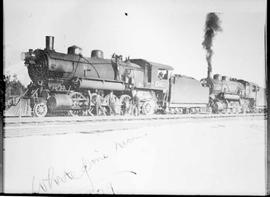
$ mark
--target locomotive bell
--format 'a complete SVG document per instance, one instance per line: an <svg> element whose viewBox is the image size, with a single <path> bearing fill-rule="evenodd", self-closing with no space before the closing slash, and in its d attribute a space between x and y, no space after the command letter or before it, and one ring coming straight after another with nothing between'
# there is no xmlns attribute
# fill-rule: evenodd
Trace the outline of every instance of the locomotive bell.
<svg viewBox="0 0 270 197"><path fill-rule="evenodd" d="M44 49L49 50L54 50L54 37L52 36L46 36L46 48Z"/></svg>
<svg viewBox="0 0 270 197"><path fill-rule="evenodd" d="M103 59L104 58L103 53L103 51L99 50L92 50L91 54L91 58L99 58Z"/></svg>

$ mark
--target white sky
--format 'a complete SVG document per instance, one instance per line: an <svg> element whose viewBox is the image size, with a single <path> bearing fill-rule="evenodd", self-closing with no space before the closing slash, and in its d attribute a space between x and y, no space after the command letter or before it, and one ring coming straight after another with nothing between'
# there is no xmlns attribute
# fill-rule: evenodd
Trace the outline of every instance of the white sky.
<svg viewBox="0 0 270 197"><path fill-rule="evenodd" d="M261 86L265 87L264 29L266 18L266 0L260 0L4 0L4 45L5 65L4 72L17 73L20 80L27 85L30 81L27 72L20 57L21 52L26 51L30 48L45 48L45 35L55 36L55 51L66 52L68 46L75 44L83 48L83 55L89 56L92 49L102 49L106 58L110 58L114 52L133 58L142 58L152 61L170 65L176 68L174 72L191 76L197 79L206 78L207 70L207 64L205 58L205 51L201 44L203 40L205 19L208 12L219 12L222 27L223 31L217 34L213 43L214 54L213 59L213 73L218 73L255 82ZM129 16L124 16L126 11Z"/></svg>

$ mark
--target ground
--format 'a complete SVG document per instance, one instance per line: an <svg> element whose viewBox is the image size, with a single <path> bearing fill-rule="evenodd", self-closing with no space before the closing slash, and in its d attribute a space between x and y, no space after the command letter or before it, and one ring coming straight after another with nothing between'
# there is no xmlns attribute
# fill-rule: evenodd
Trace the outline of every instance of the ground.
<svg viewBox="0 0 270 197"><path fill-rule="evenodd" d="M265 193L265 137L266 123L263 118L245 118L239 119L175 121L171 124L151 124L136 128L103 132L87 133L70 133L54 135L36 135L5 138L4 143L5 150L4 167L4 191L10 193L91 193L166 194L238 194L261 195ZM69 125L69 128L80 130L80 124Z"/></svg>

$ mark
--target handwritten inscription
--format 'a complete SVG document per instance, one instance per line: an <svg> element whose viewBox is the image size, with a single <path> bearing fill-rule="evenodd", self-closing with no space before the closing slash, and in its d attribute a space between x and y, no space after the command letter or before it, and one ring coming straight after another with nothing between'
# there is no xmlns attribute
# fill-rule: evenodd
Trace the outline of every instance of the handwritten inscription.
<svg viewBox="0 0 270 197"><path fill-rule="evenodd" d="M39 187L38 191L35 191L34 188L35 177L33 177L32 185L32 189L33 193L42 192L40 191L47 192L50 188L51 190L54 186L55 185L59 186L59 185L67 182L68 181L73 180L79 178L74 176L73 172L69 171L64 171L64 173L63 174L59 176L58 174L57 177L54 173L54 168L52 167L51 166L48 170L47 177L39 181Z"/></svg>
<svg viewBox="0 0 270 197"><path fill-rule="evenodd" d="M119 151L117 150L122 149L124 148L128 145L136 140L140 139L146 136L147 134L146 132L144 135L140 136L133 137L127 138L124 140L120 142L115 142L115 151Z"/></svg>
<svg viewBox="0 0 270 197"><path fill-rule="evenodd" d="M67 183L75 180L79 180L85 178L88 180L89 186L89 193L110 193L115 194L115 190L114 185L112 181L107 182L101 186L97 186L93 181L90 173L93 167L98 164L111 157L115 153L120 150L126 148L130 144L137 140L141 139L147 135L147 133L140 136L130 137L118 142L114 142L114 149L109 153L102 153L98 156L90 159L81 159L81 165L78 171L65 170L60 174L55 174L55 171L53 167L51 167L48 169L46 177L41 179L37 180L35 176L32 179L32 193L45 193L51 191L56 187ZM114 175L122 173L127 173L133 175L137 175L137 172L130 170L123 171L118 171L114 173Z"/></svg>

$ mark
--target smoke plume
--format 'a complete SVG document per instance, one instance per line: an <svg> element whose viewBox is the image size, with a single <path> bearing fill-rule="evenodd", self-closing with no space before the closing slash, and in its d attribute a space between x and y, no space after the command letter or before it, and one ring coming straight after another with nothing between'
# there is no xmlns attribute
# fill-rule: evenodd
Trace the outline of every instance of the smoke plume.
<svg viewBox="0 0 270 197"><path fill-rule="evenodd" d="M205 27L204 32L205 30L204 40L202 44L203 46L206 50L206 58L208 66L208 78L212 77L211 76L212 70L211 58L212 60L213 51L212 49L213 39L215 35L218 31L222 31L222 29L220 26L220 20L216 13L210 12L212 13L208 13L206 17Z"/></svg>

